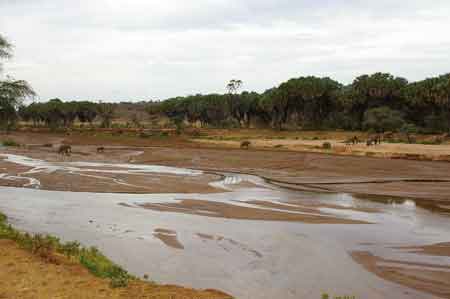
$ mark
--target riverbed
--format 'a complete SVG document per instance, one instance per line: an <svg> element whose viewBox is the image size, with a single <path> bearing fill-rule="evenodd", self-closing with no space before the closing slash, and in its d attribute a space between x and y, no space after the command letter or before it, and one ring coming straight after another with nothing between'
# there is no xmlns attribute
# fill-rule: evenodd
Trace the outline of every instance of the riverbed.
<svg viewBox="0 0 450 299"><path fill-rule="evenodd" d="M445 255L425 255L406 248L442 243L450 241L450 217L421 208L412 200L375 200L343 193L318 193L294 191L274 186L257 176L223 172L209 173L194 169L121 163L52 162L9 155L2 158L26 168L27 175L11 175L12 181L25 176L23 187L0 187L0 210L6 214L14 226L29 232L54 234L64 240L77 240L88 246L96 246L109 257L135 275L142 276L146 274L156 282L203 288L220 289L239 298L319 298L322 293L355 296L359 298L431 298L444 297L440 293L384 277L379 273L372 273L362 259L355 259L355 254L367 253L380 259L380 267L392 267L418 271L425 270L441 276L450 274L450 258ZM150 182L160 175L170 175L181 181L192 176L214 175L215 181L205 183L216 192L206 193L107 193L54 191L40 189L39 174L43 172L82 174L119 174L149 176ZM433 289L443 288L444 294L446 285L437 281ZM117 184L127 183L122 178Z"/></svg>

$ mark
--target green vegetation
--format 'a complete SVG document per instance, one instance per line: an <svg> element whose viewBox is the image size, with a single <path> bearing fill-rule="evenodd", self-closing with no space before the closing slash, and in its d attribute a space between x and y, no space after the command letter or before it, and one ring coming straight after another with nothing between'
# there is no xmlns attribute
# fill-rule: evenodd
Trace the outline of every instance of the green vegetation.
<svg viewBox="0 0 450 299"><path fill-rule="evenodd" d="M9 131L14 127L18 119L18 115L17 112L22 103L25 98L35 95L34 91L26 81L20 80L16 80L8 76L4 81L0 80L0 128ZM4 58L5 59L12 57L12 45L0 34L0 59ZM0 62L0 73L2 70L2 65Z"/></svg>
<svg viewBox="0 0 450 299"><path fill-rule="evenodd" d="M325 142L322 144L322 148L325 149L331 149L332 147L331 143L329 142Z"/></svg>
<svg viewBox="0 0 450 299"><path fill-rule="evenodd" d="M34 254L39 256L48 262L55 262L56 258L56 253L65 255L65 256L78 262L84 266L93 274L99 277L110 279L110 287L123 287L127 286L129 280L135 278L124 270L112 262L97 249L95 247L87 248L82 247L78 242L72 242L62 243L58 238L47 235L45 236L38 234L32 235L15 230L11 225L7 224L7 217L0 213L0 239L7 239L15 241L18 245Z"/></svg>
<svg viewBox="0 0 450 299"><path fill-rule="evenodd" d="M2 141L2 145L5 146L18 147L21 145L15 141L11 139L7 139L7 140Z"/></svg>
<svg viewBox="0 0 450 299"><path fill-rule="evenodd" d="M404 121L401 113L386 106L382 106L384 107L372 108L367 110L364 115L363 128L370 131L380 132L389 131L397 131L404 125Z"/></svg>
<svg viewBox="0 0 450 299"><path fill-rule="evenodd" d="M114 113L115 109L113 104L106 103L103 103L99 104L97 109L99 115L102 120L101 125L101 127L106 128L110 128L112 123L112 120L114 116Z"/></svg>
<svg viewBox="0 0 450 299"><path fill-rule="evenodd" d="M352 84L345 86L329 78L305 77L290 80L261 94L254 92L237 93L243 82L237 80L231 81L227 86L229 93L222 94L197 95L173 98L160 102L146 102L145 109L153 120L165 115L171 119L178 132L183 131L183 122L198 123L204 127L232 128L247 127L253 123L277 129L333 129L360 130L380 132L389 131L402 131L403 126L415 126L418 132L429 133L450 132L450 74L409 84L405 79L382 73L357 77ZM92 124L95 118L100 118L102 127L118 127L112 121L118 104L98 104L90 102L63 102L57 98L45 103L34 103L18 110L18 114L24 121L32 121L36 125L45 125L52 128L70 127L77 118L82 123ZM138 127L143 125L135 114L131 119L131 124Z"/></svg>
<svg viewBox="0 0 450 299"><path fill-rule="evenodd" d="M233 81L228 84L229 94L198 95L174 98L159 102L149 103L148 113L152 115L162 114L174 120L185 120L191 122L199 122L202 126L223 127L248 127L252 121L277 129L332 129L386 131L398 131L405 125L413 125L425 133L449 132L450 128L450 74L409 84L406 79L383 73L376 73L372 75L362 75L355 79L352 84L345 86L329 78L305 77L290 80L261 94L250 92L237 93L237 89L241 87L241 81L235 89Z"/></svg>
<svg viewBox="0 0 450 299"><path fill-rule="evenodd" d="M44 103L33 103L28 106L23 106L19 108L18 113L21 119L25 121L32 121L35 126L43 124L53 129L64 127L70 127L77 118L82 124L88 123L91 124L97 116L100 110L99 105L94 103L85 101L79 102L64 102L59 99L53 99ZM108 123L108 118L105 122Z"/></svg>

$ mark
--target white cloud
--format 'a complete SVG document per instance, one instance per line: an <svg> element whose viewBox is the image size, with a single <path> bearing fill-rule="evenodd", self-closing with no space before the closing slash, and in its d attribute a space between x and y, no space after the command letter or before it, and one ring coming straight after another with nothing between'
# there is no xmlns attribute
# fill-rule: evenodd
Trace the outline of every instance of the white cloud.
<svg viewBox="0 0 450 299"><path fill-rule="evenodd" d="M16 77L29 80L43 99L54 97L69 99L136 100L208 92L223 92L226 81L233 77L242 79L247 89L262 91L290 78L305 75L327 75L348 84L358 74L386 71L415 80L450 71L450 37L446 32L450 26L450 2L435 0L432 5L424 0L401 1L391 0L368 1L344 0L299 1L285 0L168 0L164 1L146 0L94 0L68 1L46 0L0 0L0 32L10 38L16 47L14 60L5 65L5 70Z"/></svg>

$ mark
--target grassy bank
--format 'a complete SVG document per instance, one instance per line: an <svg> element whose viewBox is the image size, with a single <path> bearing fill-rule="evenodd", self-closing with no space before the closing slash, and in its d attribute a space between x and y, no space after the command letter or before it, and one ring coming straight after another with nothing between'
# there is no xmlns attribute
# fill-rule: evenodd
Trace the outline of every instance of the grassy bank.
<svg viewBox="0 0 450 299"><path fill-rule="evenodd" d="M41 258L47 262L54 263L58 263L58 255L62 255L73 261L76 261L85 267L94 275L98 277L110 279L110 287L127 287L128 281L135 278L129 274L123 269L111 261L106 257L95 247L86 248L81 246L77 241L64 243L57 238L49 235L31 234L20 232L7 223L7 217L0 213L0 239L8 239L16 242L22 248Z"/></svg>

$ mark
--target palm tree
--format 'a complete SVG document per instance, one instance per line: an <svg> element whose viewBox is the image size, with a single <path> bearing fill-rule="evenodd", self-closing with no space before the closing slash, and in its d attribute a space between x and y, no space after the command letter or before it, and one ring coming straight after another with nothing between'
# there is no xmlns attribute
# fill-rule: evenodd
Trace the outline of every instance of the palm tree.
<svg viewBox="0 0 450 299"><path fill-rule="evenodd" d="M234 103L238 101L238 96L237 94L243 83L241 80L235 79L233 79L227 84L226 89L228 90L229 100L229 107L231 116L239 120L235 112L236 112L236 103Z"/></svg>
<svg viewBox="0 0 450 299"><path fill-rule="evenodd" d="M112 123L112 120L114 116L115 108L113 104L107 103L100 103L98 106L98 114L99 116L102 120L101 127L106 128L110 128Z"/></svg>

